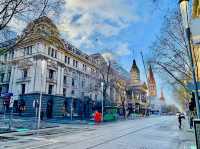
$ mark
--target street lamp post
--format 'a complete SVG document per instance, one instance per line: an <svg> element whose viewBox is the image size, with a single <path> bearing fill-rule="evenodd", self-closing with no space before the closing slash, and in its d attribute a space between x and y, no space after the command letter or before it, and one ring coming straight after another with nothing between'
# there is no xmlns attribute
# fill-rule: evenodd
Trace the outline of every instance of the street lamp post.
<svg viewBox="0 0 200 149"><path fill-rule="evenodd" d="M73 106L74 98L72 96L71 102L70 115L70 119L73 120Z"/></svg>
<svg viewBox="0 0 200 149"><path fill-rule="evenodd" d="M192 69L192 74L193 82L195 89L195 98L197 113L197 117L200 118L199 103L199 101L198 96L199 98L198 92L198 88L195 72L195 67L193 59L192 51L191 40L191 35L189 23L188 9L189 5L189 0L179 0L181 14L182 18L182 22L185 29L185 33L188 41L188 51L187 49L189 59L190 61L190 65Z"/></svg>
<svg viewBox="0 0 200 149"><path fill-rule="evenodd" d="M104 84L105 83L101 82L102 94L102 101L101 102L102 106L101 104L102 108L102 120L103 122L104 114L103 115L104 112L104 94L103 96L104 92L103 94L104 88L103 90L104 86Z"/></svg>
<svg viewBox="0 0 200 149"><path fill-rule="evenodd" d="M41 63L41 83L40 88L41 86L40 90L39 103L38 114L38 118L37 129L41 128L40 127L40 121L41 117L40 119L41 115L42 102L42 98L43 84L43 77L45 62L44 58Z"/></svg>

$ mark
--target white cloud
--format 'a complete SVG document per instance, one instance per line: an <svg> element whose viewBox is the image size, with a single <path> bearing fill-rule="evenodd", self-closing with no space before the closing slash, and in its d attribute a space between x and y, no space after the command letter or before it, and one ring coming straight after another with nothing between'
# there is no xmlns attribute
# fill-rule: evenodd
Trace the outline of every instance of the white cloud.
<svg viewBox="0 0 200 149"><path fill-rule="evenodd" d="M115 52L117 56L121 56L130 55L131 53L131 51L128 46L128 43L122 43L122 45L121 43Z"/></svg>
<svg viewBox="0 0 200 149"><path fill-rule="evenodd" d="M131 50L129 48L128 43L124 42L126 43L119 43L117 47L115 49L113 46L113 50L106 50L102 51L102 56L107 60L117 60L119 57L129 55L131 54Z"/></svg>
<svg viewBox="0 0 200 149"><path fill-rule="evenodd" d="M58 28L59 28L61 32L65 32L65 35L67 35L67 40L71 41L71 42L75 43L79 42L78 45L84 45L85 43L86 47L88 47L93 48L95 43L91 41L93 36L97 33L107 38L118 35L122 29L126 28L131 22L136 21L139 19L137 15L135 15L134 10L135 10L133 5L129 5L128 2L130 1L118 0L66 0L65 7L63 12L61 15L59 22Z"/></svg>
<svg viewBox="0 0 200 149"><path fill-rule="evenodd" d="M115 59L115 55L113 53L109 52L105 52L101 54L104 58L106 61L112 60Z"/></svg>
<svg viewBox="0 0 200 149"><path fill-rule="evenodd" d="M19 19L15 17L13 17L10 22L9 21L8 27L10 27L10 29L18 34L21 33L22 30L26 27L27 23L21 19Z"/></svg>

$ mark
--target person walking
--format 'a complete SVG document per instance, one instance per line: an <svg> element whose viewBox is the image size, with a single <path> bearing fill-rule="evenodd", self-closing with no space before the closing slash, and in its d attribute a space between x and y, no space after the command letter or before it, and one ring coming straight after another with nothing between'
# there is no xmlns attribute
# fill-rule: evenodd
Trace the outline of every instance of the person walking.
<svg viewBox="0 0 200 149"><path fill-rule="evenodd" d="M185 117L183 113L180 113L178 116L179 128L180 130L182 127L182 119L185 119Z"/></svg>
<svg viewBox="0 0 200 149"><path fill-rule="evenodd" d="M190 111L190 129L194 128L193 127L193 121L195 117L195 111Z"/></svg>
<svg viewBox="0 0 200 149"><path fill-rule="evenodd" d="M94 116L94 120L96 123L100 123L101 121L101 117L102 119L101 113L97 111L95 111Z"/></svg>

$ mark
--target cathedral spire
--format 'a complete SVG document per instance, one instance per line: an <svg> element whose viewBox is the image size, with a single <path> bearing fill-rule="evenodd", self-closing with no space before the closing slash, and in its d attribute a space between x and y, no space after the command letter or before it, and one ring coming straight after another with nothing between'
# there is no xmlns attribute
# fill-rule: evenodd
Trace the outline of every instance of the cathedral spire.
<svg viewBox="0 0 200 149"><path fill-rule="evenodd" d="M140 83L140 71L136 63L136 61L134 58L133 63L130 71L131 75L131 84L135 84Z"/></svg>
<svg viewBox="0 0 200 149"><path fill-rule="evenodd" d="M147 77L148 81L147 79L148 83L149 96L157 96L156 82L154 76L151 65L150 64L148 71L148 79Z"/></svg>
<svg viewBox="0 0 200 149"><path fill-rule="evenodd" d="M164 92L163 94L163 89L161 89L161 93L160 98L161 101L165 101Z"/></svg>

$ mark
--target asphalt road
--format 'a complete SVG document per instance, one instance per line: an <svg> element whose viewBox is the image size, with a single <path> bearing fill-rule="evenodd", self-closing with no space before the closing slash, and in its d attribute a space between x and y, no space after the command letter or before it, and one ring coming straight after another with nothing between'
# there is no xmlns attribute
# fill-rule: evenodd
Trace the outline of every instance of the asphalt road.
<svg viewBox="0 0 200 149"><path fill-rule="evenodd" d="M153 117L136 120L132 120L122 121L106 124L98 125L69 125L63 126L59 128L54 128L43 130L38 134L31 133L19 134L8 134L4 135L5 138L0 139L0 148L19 149L39 149L37 148L46 149L182 149L182 143L188 141L182 139L183 132L177 128L177 118L174 116L162 116L158 117Z"/></svg>

